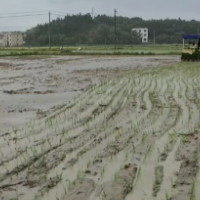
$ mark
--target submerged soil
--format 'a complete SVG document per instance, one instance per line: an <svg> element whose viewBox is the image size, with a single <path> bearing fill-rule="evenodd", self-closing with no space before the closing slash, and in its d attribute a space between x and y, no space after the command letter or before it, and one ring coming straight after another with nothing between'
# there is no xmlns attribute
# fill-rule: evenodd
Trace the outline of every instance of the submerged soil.
<svg viewBox="0 0 200 200"><path fill-rule="evenodd" d="M159 200L164 199L183 200L192 199L198 192L195 186L198 186L200 130L199 130L200 94L199 90L200 70L197 63L179 63L179 57L103 57L59 56L41 58L33 57L0 59L0 124L1 128L0 137L0 199L7 200L19 199L24 200L53 200L57 199L64 200L130 200L134 199L149 200Z"/></svg>
<svg viewBox="0 0 200 200"><path fill-rule="evenodd" d="M1 72L0 77L0 124L2 128L21 125L31 120L45 115L54 110L53 108L62 103L70 102L74 97L83 92L89 87L105 77L112 76L119 76L124 70L131 69L142 68L150 66L157 66L164 63L171 63L178 60L177 58L161 57L158 61L156 58L146 57L141 58L141 57L108 57L98 56L96 57L66 56L48 57L34 56L25 57L0 58L0 68Z"/></svg>

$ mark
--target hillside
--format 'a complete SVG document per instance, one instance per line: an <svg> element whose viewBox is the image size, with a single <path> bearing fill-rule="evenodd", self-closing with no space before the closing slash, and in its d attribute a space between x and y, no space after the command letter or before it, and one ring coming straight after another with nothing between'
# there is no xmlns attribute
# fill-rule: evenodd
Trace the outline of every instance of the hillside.
<svg viewBox="0 0 200 200"><path fill-rule="evenodd" d="M104 15L98 15L93 19L89 13L84 15L67 15L64 19L58 18L51 22L51 37L52 45L67 45L90 44L88 45L97 44L114 44L114 21L113 17L108 16ZM156 43L182 43L181 35L185 33L190 34L196 34L199 32L200 22L193 20L189 21L178 19L152 20L144 20L141 18L136 17L134 18L123 17L119 16L121 17L117 17L117 40L118 44L132 44L133 42L131 36L131 28L138 27L145 27L149 28L149 39L151 43L153 40L154 29L156 32ZM48 24L41 24L27 31L26 44L33 46L44 46L48 45L49 41L48 34Z"/></svg>

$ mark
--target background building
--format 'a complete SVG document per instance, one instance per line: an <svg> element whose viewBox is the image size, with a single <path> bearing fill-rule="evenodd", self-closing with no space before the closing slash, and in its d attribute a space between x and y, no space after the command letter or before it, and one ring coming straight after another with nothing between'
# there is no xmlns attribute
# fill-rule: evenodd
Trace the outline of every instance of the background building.
<svg viewBox="0 0 200 200"><path fill-rule="evenodd" d="M3 46L4 46L4 35L0 33L0 47Z"/></svg>
<svg viewBox="0 0 200 200"><path fill-rule="evenodd" d="M0 33L0 46L22 46L24 43L24 33L20 32L2 32L4 33Z"/></svg>
<svg viewBox="0 0 200 200"><path fill-rule="evenodd" d="M148 43L148 28L134 28L130 31L132 32L132 36L134 41L138 41L140 44L140 42L143 43Z"/></svg>

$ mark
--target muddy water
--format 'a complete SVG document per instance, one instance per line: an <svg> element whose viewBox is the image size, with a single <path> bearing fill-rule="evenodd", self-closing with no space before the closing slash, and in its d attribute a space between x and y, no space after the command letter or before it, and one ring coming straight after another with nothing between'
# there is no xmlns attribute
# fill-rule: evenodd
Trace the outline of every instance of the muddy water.
<svg viewBox="0 0 200 200"><path fill-rule="evenodd" d="M180 144L180 138L178 138L176 143L175 144L173 149L172 152L169 153L167 160L163 163L162 164L164 167L164 173L163 182L161 185L161 189L159 193L158 194L156 199L164 199L166 196L166 194L170 194L170 196L172 196L176 194L176 190L174 188L173 190L173 185L177 177L174 175L177 174L180 168L181 162L179 161L180 162L175 161L175 155L177 151Z"/></svg>
<svg viewBox="0 0 200 200"><path fill-rule="evenodd" d="M196 186L195 193L195 197L199 197L200 195L200 189L199 191L200 185L200 170L199 171L197 177L196 183L195 188ZM200 157L199 159L199 164L198 162L199 169L200 167Z"/></svg>
<svg viewBox="0 0 200 200"><path fill-rule="evenodd" d="M84 200L116 199L124 200L131 199L157 200L166 199L166 192L170 196L179 195L174 200L180 199L182 191L189 194L190 183L183 174L193 175L191 161L186 158L193 158L193 151L197 148L192 148L193 144L198 145L199 135L198 131L186 137L179 137L178 133L190 133L189 124L193 129L199 121L199 100L194 102L193 97L200 98L192 84L198 84L197 78L193 74L193 79L180 79L188 68L184 67L179 68L178 77L170 67L156 68L152 68L141 70L130 70L125 74L125 66L118 70L101 69L97 70L89 70L90 64L99 61L98 68L101 64L107 66L111 63L116 62L120 65L126 64L135 59L132 66L134 68L141 58L128 57L127 62L121 58L102 57L97 58L81 57L74 59L59 57L42 60L25 60L17 62L26 62L24 65L11 66L8 71L16 67L20 71L27 76L16 77L16 88L8 81L0 80L2 97L7 107L12 103L14 107L30 109L33 114L30 118L34 118L38 109L42 111L48 110L51 106L65 102L74 95L81 94L77 99L71 101L71 106L58 107L47 115L54 118L43 118L32 122L33 128L28 126L16 133L12 132L1 136L0 145L0 199L12 200L17 190L20 195L19 200L49 199L73 200L86 199ZM27 116L28 111L23 110L20 114L25 116L22 120L29 120ZM97 84L86 92L85 88L94 83L94 78ZM13 121L18 111L6 113L13 116ZM27 62L32 62L28 69L23 70ZM144 62L149 59L149 63L159 62L145 57ZM58 182L52 182L58 175L62 175ZM82 64L84 70L73 70L72 66L77 69ZM166 155L165 160L161 161L162 153ZM100 79L103 79L103 84L98 84ZM199 183L199 176L197 176L197 188ZM68 188L69 182L73 188ZM185 182L184 188L180 185ZM105 186L103 191L98 190ZM189 149L193 149L188 155ZM48 66L48 71L44 61ZM175 187L171 184L175 182ZM184 191L185 186L188 190Z"/></svg>
<svg viewBox="0 0 200 200"><path fill-rule="evenodd" d="M22 125L23 123L28 121L34 118L38 109L47 110L48 110L52 107L62 103L62 102L67 100L71 100L80 92L67 92L65 93L59 93L42 95L30 94L21 94L23 95L18 94L14 95L4 94L1 95L1 106L2 110L5 114L1 115L0 120L0 125L4 127L11 126L15 126L19 124Z"/></svg>
<svg viewBox="0 0 200 200"><path fill-rule="evenodd" d="M11 127L21 125L32 119L37 118L36 112L38 108L43 111L64 101L69 101L82 92L90 85L98 82L102 76L106 77L108 72L103 72L99 78L96 70L115 69L115 68L122 69L146 68L152 66L164 65L170 63L176 62L180 59L177 57L169 57L165 56L159 57L110 57L98 57L66 56L59 56L57 57L35 57L13 58L0 58L0 65L0 126L3 128ZM90 70L88 74L82 73L72 73L78 70Z"/></svg>
<svg viewBox="0 0 200 200"><path fill-rule="evenodd" d="M159 125L164 123L169 116L169 108L159 109L154 106L159 102L167 105L167 101L164 96L152 97L160 93L165 93L167 89L166 82L156 75L145 75L141 77L139 73L136 80L135 69L161 65L178 61L178 58L161 57L157 59L153 57L53 57L42 59L4 59L3 62L11 63L9 68L1 67L2 71L0 83L0 117L2 125L6 128L21 125L27 121L38 119L33 122L33 128L26 127L21 131L1 137L0 146L2 160L6 160L6 164L2 163L0 167L3 187L6 183L12 184L4 191L4 196L11 200L12 194L8 190L18 188L23 194L20 199L34 199L39 191L40 187L48 186L48 181L62 172L62 180L51 188L49 192L44 192L42 199L48 199L63 198L65 194L66 180L74 181L80 172L86 170L89 163L94 161L99 156L104 154L106 148L109 153L100 166L105 168L105 174L101 179L97 168L97 175L90 178L97 184L103 184L112 180L114 175L122 169L125 162L131 163L138 158L131 159L125 156L129 148L134 149L134 145L139 145L144 133L150 134L148 130L152 132L161 129ZM141 176L135 187L135 197L144 197L139 188L145 183L145 191L151 199L154 174L158 152L157 148L165 146L165 137L159 138L155 142L156 147L141 166L142 172ZM39 120L38 111L49 116L56 113L52 127L44 119ZM124 128L128 128L132 141L128 147L124 146L119 151L116 147L120 146L128 136ZM54 111L52 107L71 101L75 106L69 109L58 108ZM44 175L42 169L45 169L46 181L43 185L35 182L33 175L40 178ZM71 168L66 167L66 163L74 158L75 162ZM97 84L89 93L85 92L92 84ZM18 166L25 167L18 178ZM109 160L113 150L119 152ZM79 94L83 95L75 101L72 99ZM10 173L14 173L11 180L6 176ZM16 184L20 177L24 179L22 183ZM100 80L104 80L104 85L98 84ZM150 180L145 181L150 172ZM120 141L116 139L121 132ZM137 157L144 157L138 152ZM128 68L130 75L125 73ZM51 167L55 159L55 166ZM58 157L62 154L66 157ZM116 183L121 189L120 183ZM37 185L32 188L32 184ZM141 146L142 151L145 147Z"/></svg>

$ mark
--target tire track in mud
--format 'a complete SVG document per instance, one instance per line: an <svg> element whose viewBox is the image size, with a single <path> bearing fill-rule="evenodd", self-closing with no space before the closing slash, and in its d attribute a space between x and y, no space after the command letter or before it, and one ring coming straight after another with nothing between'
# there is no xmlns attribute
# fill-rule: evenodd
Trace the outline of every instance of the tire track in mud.
<svg viewBox="0 0 200 200"><path fill-rule="evenodd" d="M162 164L162 163L160 164L164 166L164 173L163 180L161 186L161 190L160 190L156 199L166 198L166 194L168 197L169 193L170 195L174 193L173 190L173 182L174 182L176 178L174 174L178 172L180 167L180 162L178 162L174 161L175 154L177 150L179 147L180 142L180 138L179 137L176 143L173 142L171 147L170 147L169 151L172 150L169 154L166 161ZM184 90L183 93L184 95ZM174 149L173 147L174 145Z"/></svg>
<svg viewBox="0 0 200 200"><path fill-rule="evenodd" d="M133 199L155 199L152 195L153 184L154 178L154 169L155 169L157 165L156 165L159 154L158 148L160 148L166 143L165 136L165 132L169 130L173 125L173 124L176 119L176 114L174 120L171 121L171 123L166 122L166 119L170 117L171 113L172 114L174 118L174 114L170 108L172 106L168 104L166 97L167 98L165 94L167 90L168 86L166 86L160 91L164 92L162 96L158 96L162 99L160 100L161 104L166 110L163 109L162 113L162 117L157 120L154 125L155 126L157 125L159 120L160 120L160 124L162 121L162 125L158 127L158 131L160 129L161 133L157 132L160 133L155 137L159 137L152 140L152 136L150 136L150 131L147 135L147 139L145 139L150 141L149 150L147 147L147 151L146 154L144 158L140 164L140 174L139 179L135 184L137 184L133 186L133 192L126 197L126 200ZM144 185L145 182L145 191L143 190L142 189ZM163 125L166 124L166 126L164 130L161 129L165 126ZM167 84L167 81L162 82ZM155 146L153 147L154 143L155 141ZM148 179L145 178L148 177ZM147 152L150 151L149 153Z"/></svg>
<svg viewBox="0 0 200 200"><path fill-rule="evenodd" d="M20 146L20 148L23 154L24 149L23 151L23 146L23 145L17 143L17 145L15 146ZM52 139L53 139L54 141L55 137L54 138L49 138L47 135L46 140L51 142ZM73 130L73 131L77 133L77 131L79 132L83 131L83 128L80 130L79 131L77 129ZM57 135L58 139L57 139L57 144L59 144L58 140L60 141L60 139L61 139L59 135ZM108 103L109 106L112 100L112 98L113 98L116 96L110 98L110 102L106 102ZM114 93L117 95L118 95L118 91L122 89L121 88L119 89ZM26 152L27 151L31 149L24 147L25 150L26 148ZM4 146L4 151L6 151L6 149ZM12 148L16 148L17 147L12 147ZM72 137L78 136L76 135ZM31 152L28 153L31 154ZM5 156L8 157L8 155ZM31 145L30 143L29 145ZM14 152L16 152L15 150ZM123 86L122 87L123 89ZM38 138L37 139L38 141Z"/></svg>
<svg viewBox="0 0 200 200"><path fill-rule="evenodd" d="M67 110L69 110L68 111L70 115L77 112L77 109L79 109L78 104L81 100L82 103L86 103L90 97L93 97L99 89L104 89L106 90L108 85L109 85L114 81L112 80L107 82L104 84L94 87L95 90L89 91L84 92L86 93L81 94L79 98L75 98L74 102L68 104L57 111L56 111L49 116L44 119L37 120L32 123L34 124L31 124L32 122L26 125L24 129L20 130L15 134L13 133L11 132L10 134L12 133L12 138L14 137L18 138L17 135L17 133L22 134L24 134L24 138L25 137L29 136L25 134L29 133L29 135L36 134L38 133L37 129L41 130L43 128L47 128L46 124L49 118L51 118L54 116L56 116L60 114L58 113L62 113ZM10 138L11 136L6 133L6 136ZM44 125L42 128L41 125L44 124ZM73 106L77 106L77 108L75 107ZM22 135L21 137L23 138ZM71 110L73 111L70 111ZM60 117L59 118L60 120Z"/></svg>
<svg viewBox="0 0 200 200"><path fill-rule="evenodd" d="M162 178L163 180L161 184L159 192L157 194L156 200L165 199L167 194L173 195L172 194L174 193L173 189L176 178L175 174L177 174L180 168L180 162L176 162L175 159L174 161L175 155L179 147L180 143L180 138L177 138L177 139L173 145L171 149L171 150L167 156L167 158L163 163L159 163L161 167L162 165L164 169L164 173Z"/></svg>
<svg viewBox="0 0 200 200"><path fill-rule="evenodd" d="M173 151L172 153L168 155L167 159L164 163L166 164L163 164L158 158L158 162L155 166L155 167L158 166L163 167L164 171L164 172L160 177L161 181L158 186L160 187L160 188L156 194L156 199L160 199L161 196L166 198L166 192L167 190L171 189L169 184L170 182L170 180L174 180L174 175L173 172L178 170L179 166L180 163L174 163L173 167L171 167L173 159L173 157L178 147L178 139L177 143L173 143L171 149L171 150L173 149ZM159 150L157 154L157 155L159 159L160 153L160 152L164 152L166 146L168 142L167 138L170 133L174 131L172 130L177 127L177 120L175 120L175 124L170 127L166 133L161 137L156 146L158 149ZM181 116L181 115L178 111L177 116L180 120ZM156 182L158 177L156 177L160 175L155 175L155 179ZM172 179L169 180L169 176L170 174ZM174 91L174 97L176 97L176 93ZM164 189L163 191L163 187L165 187L166 191ZM177 98L175 98L175 99L177 103ZM173 147L173 145L175 145L174 150ZM175 86L175 90L176 92L176 88ZM154 199L153 196L152 199ZM168 168L169 166L169 170Z"/></svg>
<svg viewBox="0 0 200 200"><path fill-rule="evenodd" d="M197 79L180 79L183 73L181 68L176 76L169 71L163 69L160 74L152 75L146 75L136 79L130 76L126 80L123 76L124 85L116 85L116 97L113 92L108 99L110 102L108 108L103 109L102 112L93 119L81 130L75 128L67 133L55 135L50 139L50 145L47 140L45 146L41 143L37 143L38 154L46 149L50 149L50 151L41 156L37 161L33 159L33 163L23 171L13 176L14 181L7 179L0 183L0 189L3 183L10 183L15 184L19 182L18 188L25 194L20 196L20 200L33 200L34 198L54 200L58 198L62 200L75 200L82 199L86 200L115 199L123 199L127 200L131 199L158 200L161 198L166 198L166 194L174 200L184 199L181 191L189 198L188 194L190 193L193 183L191 177L196 177L198 170L197 165L192 165L200 158L193 157L199 140L198 134L178 136L183 133L184 128L187 134L192 130L196 130L199 119L199 106L194 98L200 98L200 94L193 85L195 83L198 85ZM153 197L153 190L155 185L157 187L155 191L157 197ZM89 103L94 107L95 96ZM165 160L161 160L161 155L165 151ZM45 175L44 179L38 180L34 177L38 177ZM30 180L37 181L33 188L29 188L34 182ZM52 126L59 127L59 120ZM130 106L133 101L136 105L131 108ZM191 112L196 112L193 116L189 117ZM26 161L22 157L21 164ZM7 194L5 186L3 194ZM183 178L186 173L188 180ZM18 181L23 176L22 183ZM191 145L196 148L189 149ZM130 110L127 115L125 110ZM5 166L1 168L6 171ZM170 144L168 149L166 144ZM26 157L31 158L31 154ZM179 172L175 175L174 176L174 172ZM31 148L34 153L34 147ZM74 113L78 112L74 109ZM77 127L74 123L73 127ZM190 128L187 124L191 124ZM15 186L10 186L9 189Z"/></svg>
<svg viewBox="0 0 200 200"><path fill-rule="evenodd" d="M57 141L57 143L58 143L58 142Z"/></svg>
<svg viewBox="0 0 200 200"><path fill-rule="evenodd" d="M196 105L190 100L192 98L190 98L188 93L191 92L193 97L194 97L194 94L193 89L189 83L184 81L184 83L183 84L182 80L180 84L182 85L181 89L182 87L182 95L186 102L186 104L189 110L189 118L186 125L188 126L183 128L186 129L184 130L186 131L181 133L186 133L188 134L193 133L197 123L199 122L199 111Z"/></svg>
<svg viewBox="0 0 200 200"><path fill-rule="evenodd" d="M118 128L118 130L121 126L119 124L119 120L121 123L121 121L125 122L122 124L127 124L131 123L132 120L131 115L132 117L133 113L136 113L135 109L136 105L135 100L136 96L144 89L144 87L142 83L138 84L140 85L134 86L136 87L131 89L130 95L128 95L126 103L123 104L123 105L117 114L114 118L109 120L109 126L114 126Z"/></svg>
<svg viewBox="0 0 200 200"><path fill-rule="evenodd" d="M161 185L161 189L158 194L157 199L166 198L167 195L171 200L172 196L176 196L176 190L174 190L175 184L177 178L175 174L178 174L181 169L181 162L175 160L176 154L179 151L180 147L180 141L181 141L180 137L177 136L179 135L173 135L176 137L175 140L172 138L170 139L172 143L170 145L168 150L167 148L167 158L165 162L163 163L164 169L164 175L163 182ZM186 100L188 104L186 105L190 105L189 109L193 107L194 105L196 114L194 120L189 117L187 124L191 123L192 124L189 128L188 131L191 132L191 127L194 131L197 121L195 124L195 119L196 117L198 121L199 119L199 111L195 104L191 103L190 98L188 98L187 91L187 89L183 89L182 94L183 98L186 99ZM195 96L197 95L193 93L193 89L191 88L190 87L191 94L192 92L191 97ZM189 83L185 82L185 86L186 85ZM182 196L180 199L181 199L184 197ZM183 84L182 87L183 88L184 88ZM177 198L175 197L174 197L175 199ZM180 131L181 132L182 128Z"/></svg>
<svg viewBox="0 0 200 200"><path fill-rule="evenodd" d="M160 119L162 119L162 117L159 119L158 116L160 116L159 113L156 113L155 121L153 124L149 123L148 124L147 128L145 130L141 130L140 132L143 136L141 137L140 138L141 143L138 146L138 155L136 153L136 158L142 156L139 154L143 153L142 154L143 159L139 160L139 162L137 161L140 172L139 173L137 182L134 182L133 188L133 193L129 194L126 198L126 200L138 198L136 199L140 199L145 198L146 195L151 196L152 187L151 184L153 180L153 173L149 173L150 171L149 172L150 169L154 170L154 169L153 165L152 167L147 167L147 162L148 164L148 166L153 162L154 164L155 155L147 157L148 151L153 147L154 139L152 135L150 135L154 132L154 128L153 127L157 128L157 124ZM144 183L143 181L147 182L146 183L146 188L145 193L148 193L144 195L144 193L141 188ZM164 94L167 87L164 88L164 89L157 87L156 86L155 90L159 88L159 92L161 90ZM167 118L168 114L166 116L165 112L162 111L163 118ZM143 146L142 149L146 149L141 152L141 146ZM151 97L151 101L155 107L155 103L152 102L152 98ZM148 184L146 178L147 176L145 175L148 175ZM162 103L163 100L158 100ZM153 117L155 113L153 114L152 112L152 117ZM143 165L144 163L145 161L145 165ZM153 90L150 91L153 92ZM158 98L160 98L159 95ZM148 169L148 170L145 169L149 168ZM144 136L145 136L145 138L143 137ZM143 147L146 146L145 148ZM151 127L151 131L150 129Z"/></svg>
<svg viewBox="0 0 200 200"><path fill-rule="evenodd" d="M155 94L160 94L160 92L164 92L162 93L164 94L167 87L163 89L163 88L158 87L154 88L157 89L159 88L158 92L153 92L147 95L150 96L151 96L151 98L147 100L149 100L148 104L152 104L153 105L149 106L150 110L148 117L151 120L145 120L145 122L143 122L141 127L140 130L140 134L143 135L140 139L143 139L143 137L146 133L146 135L152 133L152 134L156 134L158 130L157 131L159 122L162 126L162 124L167 117L169 113L169 112L166 112L165 114L164 110L161 111L162 106L163 102L163 100L165 104L166 102L162 96L163 95L157 95ZM151 87L152 90L152 92L155 85L153 83ZM157 117L161 115L161 117L159 118ZM168 108L166 108L167 110L168 111ZM152 130L149 129L153 128L152 129ZM156 112L159 111L158 113ZM146 116L145 117L146 119Z"/></svg>
<svg viewBox="0 0 200 200"><path fill-rule="evenodd" d="M61 137L59 136L60 137L56 136L58 137L56 138L53 138L53 140L57 139L56 140L58 141L56 142L54 141L54 142L55 145L52 145L54 144L50 145L52 149L53 148L55 147L53 146L58 145L60 144L58 143L62 143L60 141ZM30 152L27 153L29 154L27 155L31 155L32 151L29 151L31 149L25 149ZM120 93L118 93L119 90L115 93L118 95L120 94ZM74 137L77 136L77 129L76 131L76 135L72 136ZM21 147L20 144L17 143L16 147L17 145ZM50 138L50 143L52 143L53 141L51 141L52 139L51 139ZM124 93L122 92L124 91L120 89L121 90L121 94ZM40 152L43 152L41 151L43 150L39 149ZM109 100L112 101L112 98ZM101 114L100 117L102 116ZM24 155L19 155L22 156Z"/></svg>
<svg viewBox="0 0 200 200"><path fill-rule="evenodd" d="M198 126L199 120L199 113L200 111L196 102L198 98L196 92L197 94L197 90L194 91L193 86L194 88L193 84L193 80L191 83L191 80L188 80L188 82L184 81L187 86L188 89L185 93L185 97L187 100L188 105L190 105L190 120L188 121L188 125L191 130L188 130L188 132L193 133Z"/></svg>
<svg viewBox="0 0 200 200"><path fill-rule="evenodd" d="M148 90L153 87L154 87L155 83L153 81L151 82L148 81L144 83L145 86L136 97L136 108L135 113L132 114L131 119L136 119L133 122L133 127L135 128L134 130L138 132L141 130L139 129L138 129L144 121L152 111L152 106L151 102L149 98L149 94ZM142 106L141 104L142 101Z"/></svg>
<svg viewBox="0 0 200 200"><path fill-rule="evenodd" d="M67 115L69 115L67 119L65 114L63 114L62 118L61 117L60 115L59 118L60 119L64 118L63 119L66 121L70 119L68 118L74 113L78 112L78 108L79 110L80 108L79 109L80 105L79 106L77 101L77 109L75 106L72 111L74 112L69 112L69 114ZM34 126L38 129L39 129L36 133L35 131L37 130L33 131L32 129L30 136L32 135L35 134L34 136L40 133L41 133L42 130L42 127L40 127ZM91 96L86 96L84 99L84 101L80 99L80 102L84 105L86 102L87 104L88 99L92 100L94 100L95 103L95 99L93 99L91 99ZM28 136L25 132L25 135L21 137L22 138L17 137L17 133L11 138L15 138L21 140L19 139L24 139L24 137L29 137L29 134ZM45 126L43 128L46 128L45 130L47 131L52 129L52 125L47 125L47 127L45 122ZM105 87L105 91L104 91L105 93L106 91L105 96L109 95L106 93L108 92L109 94L110 90L109 90ZM96 96L94 96L95 94L95 90L93 96L95 97L93 98L96 98ZM62 125L60 120L59 126L60 125ZM85 106L86 108L88 107L86 106ZM63 110L62 108L61 112ZM56 125L56 124L57 123L53 124ZM83 109L82 112L84 111ZM65 113L64 110L63 112ZM9 138L10 140L10 135Z"/></svg>
<svg viewBox="0 0 200 200"><path fill-rule="evenodd" d="M188 135L181 135L181 141L180 146L179 146L175 156L176 160L177 161L181 163L180 166L179 172L177 174L177 178L174 183L174 187L176 190L174 195L173 193L169 196L172 200L191 199L195 199L195 190L196 180L199 169L199 153L200 136L199 131L197 131L192 134Z"/></svg>
<svg viewBox="0 0 200 200"><path fill-rule="evenodd" d="M177 105L179 105L181 109L181 113L180 117L177 122L176 124L176 128L174 130L175 133L183 133L185 127L185 123L186 125L189 118L189 109L186 105L186 103L185 99L181 98L181 92L178 91L184 91L185 93L185 85L182 86L184 87L180 87L180 85L177 80L174 80L175 88L173 95L174 100L175 100Z"/></svg>
<svg viewBox="0 0 200 200"><path fill-rule="evenodd" d="M114 142L116 137L118 133L116 132L111 135L110 135L104 140L99 144L98 143L95 147L95 151L94 152L94 148L90 149L81 156L78 161L73 167L70 171L70 169L66 169L63 173L63 176L67 178L71 181L73 181L73 179L79 172L81 168L81 171L85 171L87 168L89 162L96 159L100 153L101 152L112 142ZM48 198L52 199L54 199L50 197L57 192L55 191L59 191L59 198L63 199L62 198L62 194L64 194L62 183L61 184L58 184L56 188L53 189L55 190L51 190L52 195L48 196ZM63 165L63 163L62 163L57 167L57 171L59 171L62 169ZM51 177L55 175L56 174L56 170L52 171L49 175ZM46 197L47 196L42 197L45 199ZM65 180L63 183L64 184L65 184Z"/></svg>
<svg viewBox="0 0 200 200"><path fill-rule="evenodd" d="M90 148L87 149L87 147L86 147L87 151L85 153L85 149L84 152L83 150L84 154L90 150ZM108 136L110 137L110 133ZM105 138L103 138L104 140L105 142ZM127 129L129 129L128 126ZM122 138L123 138L123 137L122 136ZM84 155L83 154L83 156L84 156Z"/></svg>
<svg viewBox="0 0 200 200"><path fill-rule="evenodd" d="M174 171L178 171L180 166L180 162L175 161L174 166L169 168L171 169L169 171L168 167L164 168L163 181L162 181L160 190L156 199L161 200L160 199L160 197L168 198L171 199L171 194L175 193L171 189L171 179L170 181L168 175L171 175L173 179L172 181L173 181L177 180L173 173ZM184 90L180 93L181 95L178 94L178 91L181 91L181 87L177 88L177 80L174 81L175 85L175 91L173 95L175 97L176 103L180 103L183 110L181 113L180 110L177 114L177 119L176 119L174 124L171 126L167 132L168 134L170 133L174 133L172 128L176 128L177 131L181 133L182 131L182 126L180 126L180 122L182 119L186 119L185 121L187 124L189 118L187 114L188 113L190 108L184 107L184 103L185 103L187 99L185 100L180 100L181 96L184 96ZM170 163L174 162L174 155L179 148L179 144L180 140L179 138L175 144L174 142L174 147L168 156L166 161L166 165L170 164L170 167L172 164ZM161 147L168 142L166 140L167 134L164 134L162 138L158 140L156 147ZM144 194L144 199L155 199L151 194L150 187L149 188L149 197L146 197L148 194ZM177 196L172 199L185 199L184 195L183 195L179 197L177 197ZM147 189L147 186L144 187L145 193ZM152 174L150 173L146 175L149 179L149 174ZM160 148L161 152L164 149ZM166 194L165 192L165 188L167 189ZM181 85L180 81L178 85ZM172 82L172 87L170 88L173 88L173 84ZM190 182L190 188L192 184ZM194 125L196 123L193 123L193 127ZM190 106L191 108L191 103Z"/></svg>
<svg viewBox="0 0 200 200"><path fill-rule="evenodd" d="M133 152L134 148L131 148L135 141L134 136L131 130L127 127L128 132L121 132L116 136L116 140L108 144L106 148L104 148L102 152L97 155L96 159L92 162L94 163L87 166L87 170L85 171L86 175L86 178L89 178L96 181L96 188L90 197L90 199L99 199L102 194L101 193L102 189L100 189L106 185L107 191L104 191L104 196L107 192L106 196L113 196L115 192L112 187L117 187L115 186L114 186L118 180L120 171L122 170L124 166L129 166L130 160L131 159L126 156L124 156L125 150L130 148L132 150L128 152L130 156ZM122 182L120 184L118 181L118 186L123 188L123 187L127 188L128 185L124 186ZM110 180L114 181L111 188ZM99 171L99 173L96 172Z"/></svg>

